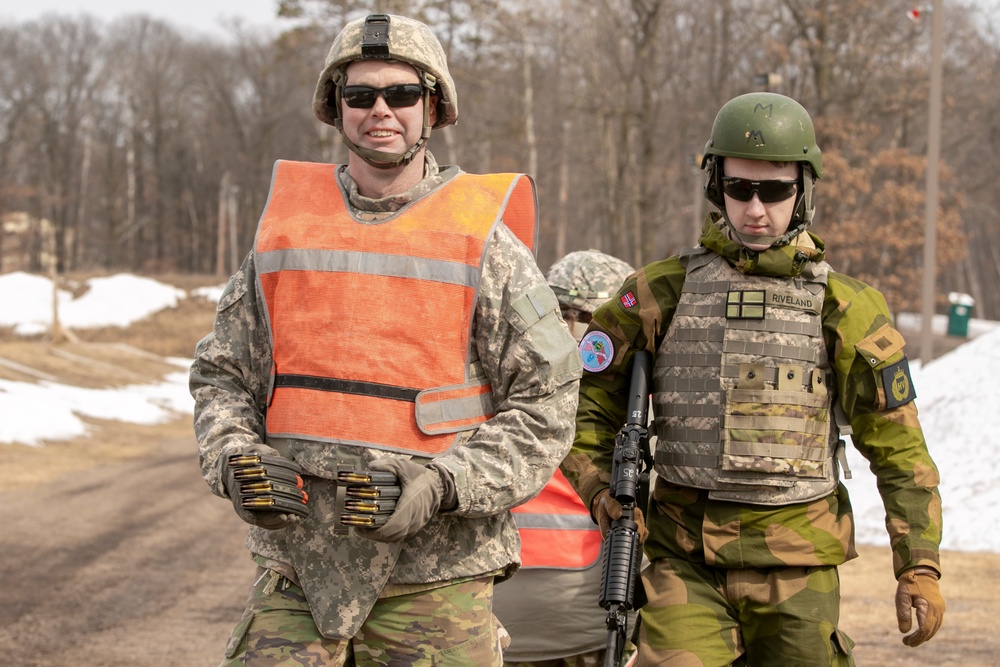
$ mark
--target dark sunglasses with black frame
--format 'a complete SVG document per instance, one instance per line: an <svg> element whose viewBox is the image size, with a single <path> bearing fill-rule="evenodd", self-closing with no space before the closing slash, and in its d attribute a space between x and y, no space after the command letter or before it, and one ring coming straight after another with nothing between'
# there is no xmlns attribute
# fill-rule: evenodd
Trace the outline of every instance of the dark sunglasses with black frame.
<svg viewBox="0 0 1000 667"><path fill-rule="evenodd" d="M378 88L361 85L345 85L341 94L345 103L349 108L358 109L365 109L372 108L375 104L378 96L382 96L389 108L398 108L411 107L421 100L423 95L423 85L415 83L391 85L383 88Z"/></svg>
<svg viewBox="0 0 1000 667"><path fill-rule="evenodd" d="M723 192L730 197L741 202L749 202L755 192L763 203L773 203L786 200L795 194L798 180L763 180L759 181L731 176L725 176L721 179Z"/></svg>

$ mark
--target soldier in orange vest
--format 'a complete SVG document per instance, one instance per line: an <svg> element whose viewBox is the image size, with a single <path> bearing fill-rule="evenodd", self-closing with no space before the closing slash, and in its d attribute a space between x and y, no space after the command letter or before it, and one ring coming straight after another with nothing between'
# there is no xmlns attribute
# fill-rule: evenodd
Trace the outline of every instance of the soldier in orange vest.
<svg viewBox="0 0 1000 667"><path fill-rule="evenodd" d="M558 469L539 496L513 510L521 539L521 568L515 576L495 589L495 612L511 636L511 643L504 655L505 667L599 667L603 665L607 637L606 614L598 605L602 577L601 533L586 507ZM550 268L546 279L559 300L563 318L577 341L583 337L594 311L612 295L634 269L623 261L595 250L570 252Z"/></svg>
<svg viewBox="0 0 1000 667"><path fill-rule="evenodd" d="M236 514L251 525L247 545L259 568L243 617L230 637L222 665L439 665L500 667L506 634L492 613L493 584L519 567L518 533L510 510L537 494L570 447L582 364L573 339L562 325L555 296L533 260L536 217L534 184L523 174L474 175L438 163L425 146L432 130L455 123L459 104L441 45L424 23L381 13L348 24L334 41L317 84L313 107L318 119L337 127L350 151L347 165L278 161L253 248L220 299L214 331L199 343L190 378L202 472L213 493L232 500ZM402 491L383 525L344 525L348 486L337 481L341 472L358 469L393 473Z"/></svg>

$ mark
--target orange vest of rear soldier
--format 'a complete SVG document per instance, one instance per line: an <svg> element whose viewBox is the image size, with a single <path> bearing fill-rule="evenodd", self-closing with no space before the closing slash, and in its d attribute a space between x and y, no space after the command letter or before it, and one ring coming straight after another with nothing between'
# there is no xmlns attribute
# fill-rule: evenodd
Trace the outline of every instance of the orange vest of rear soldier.
<svg viewBox="0 0 1000 667"><path fill-rule="evenodd" d="M384 221L361 223L350 215L336 172L337 165L278 161L275 166L269 199L259 226L255 248L259 287L266 305L274 361L272 386L266 418L267 436L342 444L432 457L442 454L460 438L460 432L473 429L493 415L491 388L487 381L470 374L472 323L486 245L500 219L530 248L534 247L536 220L534 183L525 174L457 175L432 192L412 202Z"/></svg>
<svg viewBox="0 0 1000 667"><path fill-rule="evenodd" d="M552 478L535 498L511 510L515 519L521 540L521 559L523 568L582 569L595 564L600 556L601 536L599 528L593 521L589 512L560 470L556 469Z"/></svg>

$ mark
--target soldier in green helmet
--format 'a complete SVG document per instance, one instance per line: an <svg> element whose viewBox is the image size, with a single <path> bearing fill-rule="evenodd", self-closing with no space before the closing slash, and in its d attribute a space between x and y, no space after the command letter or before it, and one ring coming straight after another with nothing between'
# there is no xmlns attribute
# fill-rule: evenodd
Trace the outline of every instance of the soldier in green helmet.
<svg viewBox="0 0 1000 667"><path fill-rule="evenodd" d="M501 666L506 634L492 612L493 584L513 574L519 564L517 528L510 510L537 494L571 446L581 362L574 341L563 325L557 301L533 257L537 218L534 184L526 174L470 174L438 163L426 147L432 130L456 123L459 103L441 44L425 24L405 17L375 13L346 25L331 47L315 89L313 108L318 119L339 129L350 151L346 165L278 161L253 248L219 300L214 331L198 344L190 376L202 473L212 492L232 501L236 515L250 525L247 546L258 568L244 613L227 645L222 666ZM350 486L367 475L396 481L380 487Z"/></svg>
<svg viewBox="0 0 1000 667"><path fill-rule="evenodd" d="M617 512L607 487L615 434L625 418L632 361L637 350L654 354L652 378L656 479L646 514L644 551L651 564L641 574L647 602L640 612L638 665L853 665L852 642L839 628L839 565L855 557L853 514L841 476L850 477L843 450L845 435L869 461L883 501L898 585L895 602L904 644L914 647L930 639L941 625L945 606L938 587L942 520L939 478L918 421L902 336L894 327L883 296L871 287L835 271L826 263L824 242L807 230L814 217L814 184L822 175L822 160L808 112L793 99L773 93L752 93L733 98L719 111L704 152L705 196L720 210L708 214L698 246L638 270L595 315L582 344L603 352L585 359L574 446L561 467L599 523Z"/></svg>

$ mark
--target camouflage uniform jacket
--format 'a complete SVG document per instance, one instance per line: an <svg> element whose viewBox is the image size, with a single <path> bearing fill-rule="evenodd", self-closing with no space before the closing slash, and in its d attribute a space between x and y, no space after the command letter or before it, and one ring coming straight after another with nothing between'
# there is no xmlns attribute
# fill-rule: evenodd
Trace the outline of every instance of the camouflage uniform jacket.
<svg viewBox="0 0 1000 667"><path fill-rule="evenodd" d="M912 400L891 408L885 372L902 360L902 337L893 328L884 296L869 286L831 270L822 307L822 332L834 373L838 400L853 430L852 443L866 457L876 477L886 512L895 574L921 564L940 570L938 550L942 521L938 471L929 454ZM839 565L855 556L853 517L846 489L842 483L828 496L813 501L774 507L708 499L708 491L669 484L659 478L653 492L646 524L651 532L644 549L651 560L672 555L724 568ZM589 507L597 493L608 485L615 434L624 422L633 350L644 349L654 353L663 341L680 296L686 272L677 256L647 266L627 280L617 295L595 313L592 328L608 334L615 349L611 365L600 373L584 372L574 446L561 467ZM823 261L824 245L812 234L798 237L790 245L755 254L730 240L717 213L709 215L699 244L727 259L741 273L793 278L800 273L805 260ZM897 342L885 356L876 345L888 339Z"/></svg>
<svg viewBox="0 0 1000 667"><path fill-rule="evenodd" d="M334 484L318 477L306 477L312 515L290 527L272 532L251 526L247 546L256 558L303 586L319 629L326 637L353 637L379 595L496 572L513 573L519 562L519 537L509 510L536 495L570 447L581 363L574 342L558 316L557 303L528 249L502 224L488 241L474 317L473 354L492 386L495 414L462 443L434 460L454 476L459 506L435 516L423 530L401 544L383 544L354 535L334 534ZM220 457L246 446L265 443L265 401L272 363L263 302L255 287L255 263L252 251L230 282L219 302L214 331L199 343L190 376L202 473L214 493L225 495L220 474ZM424 180L404 195L378 200L363 199L344 168L339 170L356 218L374 221L433 190L460 171L455 166L439 170L429 154ZM317 448L337 463L358 467L386 452L292 440L272 444L292 458L317 456ZM529 292L551 306L544 314L523 308Z"/></svg>

